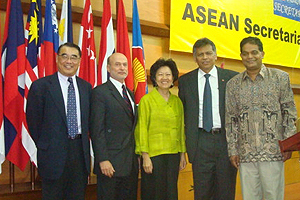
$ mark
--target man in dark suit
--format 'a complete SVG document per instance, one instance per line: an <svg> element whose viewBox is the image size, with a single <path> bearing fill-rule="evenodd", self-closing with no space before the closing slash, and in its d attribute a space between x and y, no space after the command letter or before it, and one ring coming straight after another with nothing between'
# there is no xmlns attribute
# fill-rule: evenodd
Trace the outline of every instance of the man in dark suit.
<svg viewBox="0 0 300 200"><path fill-rule="evenodd" d="M196 41L193 47L193 56L199 68L192 71L180 77L179 82L179 96L181 99L184 107L186 140L187 150L189 160L192 164L194 185L194 198L197 200L234 200L235 196L236 170L231 164L228 156L225 129L225 90L227 81L237 74L237 72L216 67L215 64L217 57L215 44L207 38L203 38Z"/></svg>
<svg viewBox="0 0 300 200"><path fill-rule="evenodd" d="M38 171L42 179L42 190L43 200L60 200L64 199L71 200L84 200L86 186L90 169L90 153L88 133L88 125L90 105L91 89L91 85L87 82L75 75L80 62L81 52L79 47L72 43L65 43L59 47L57 59L58 72L52 75L39 79L32 83L29 91L26 112L27 123L31 135L37 147L37 153Z"/></svg>
<svg viewBox="0 0 300 200"><path fill-rule="evenodd" d="M111 78L105 83L95 88L92 93L90 126L92 143L95 156L94 173L97 173L98 200L132 200L136 199L137 189L138 170L137 157L135 154L134 129L136 122L137 114L137 110L132 92L126 87L124 81L128 73L127 59L122 53L113 53L108 59L108 64L107 68Z"/></svg>

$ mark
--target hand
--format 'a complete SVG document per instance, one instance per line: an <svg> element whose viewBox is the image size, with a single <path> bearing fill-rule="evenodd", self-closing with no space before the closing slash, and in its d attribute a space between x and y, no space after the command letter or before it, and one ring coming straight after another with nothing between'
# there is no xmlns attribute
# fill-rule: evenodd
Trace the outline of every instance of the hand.
<svg viewBox="0 0 300 200"><path fill-rule="evenodd" d="M100 168L102 173L107 176L111 178L111 176L112 178L115 171L110 161L106 160L108 161L103 161L99 163Z"/></svg>
<svg viewBox="0 0 300 200"><path fill-rule="evenodd" d="M292 152L286 152L282 153L283 158L283 162L284 162L289 159L291 158Z"/></svg>
<svg viewBox="0 0 300 200"><path fill-rule="evenodd" d="M187 163L186 160L185 153L180 153L180 162L179 169L180 171L184 169L185 169Z"/></svg>
<svg viewBox="0 0 300 200"><path fill-rule="evenodd" d="M238 155L235 155L230 157L230 161L233 166L238 169L240 164L240 160Z"/></svg>
<svg viewBox="0 0 300 200"><path fill-rule="evenodd" d="M152 161L151 160L148 153L143 152L142 154L143 158L143 166L144 170L147 174L151 174L153 169Z"/></svg>

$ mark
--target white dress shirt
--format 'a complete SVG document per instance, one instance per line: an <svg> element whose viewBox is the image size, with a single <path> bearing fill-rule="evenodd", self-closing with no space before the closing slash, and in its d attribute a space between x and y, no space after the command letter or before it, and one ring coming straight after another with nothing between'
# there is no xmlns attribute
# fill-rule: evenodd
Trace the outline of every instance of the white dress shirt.
<svg viewBox="0 0 300 200"><path fill-rule="evenodd" d="M67 113L67 105L68 91L68 87L70 84L70 82L68 80L69 77L62 75L59 71L58 73L58 77L62 92L64 101L66 115ZM76 104L77 118L78 126L78 134L81 134L81 114L79 92L76 79L76 77L75 75L71 77L73 80L74 90L75 88Z"/></svg>
<svg viewBox="0 0 300 200"><path fill-rule="evenodd" d="M122 98L123 98L123 92L122 85L125 85L126 90L127 94L127 96L128 96L131 103L133 113L134 115L134 102L131 97L131 96L127 90L127 88L124 82L123 84L111 77L109 77L110 80L119 92Z"/></svg>
<svg viewBox="0 0 300 200"><path fill-rule="evenodd" d="M217 67L216 69L215 65L209 73L211 76L209 77L209 81L211 89L212 95L212 105L213 123L213 128L221 128L221 122L219 110L219 95L218 78ZM203 72L199 67L198 74L198 83L199 103L199 128L203 128L203 100L204 90L206 79L204 76L207 73Z"/></svg>

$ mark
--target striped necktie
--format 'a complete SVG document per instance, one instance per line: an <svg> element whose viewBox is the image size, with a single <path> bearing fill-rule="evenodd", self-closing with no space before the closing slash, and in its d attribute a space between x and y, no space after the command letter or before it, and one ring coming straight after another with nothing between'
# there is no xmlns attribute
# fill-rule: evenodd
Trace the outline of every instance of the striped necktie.
<svg viewBox="0 0 300 200"><path fill-rule="evenodd" d="M125 86L126 85L122 85L122 92L124 101L125 101L128 108L132 116L133 116L133 109L129 98L127 94L127 92Z"/></svg>

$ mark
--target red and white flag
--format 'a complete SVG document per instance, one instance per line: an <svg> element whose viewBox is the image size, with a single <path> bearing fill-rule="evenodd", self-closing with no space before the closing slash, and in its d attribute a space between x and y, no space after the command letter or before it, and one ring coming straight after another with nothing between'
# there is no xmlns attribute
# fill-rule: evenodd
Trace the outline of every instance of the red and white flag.
<svg viewBox="0 0 300 200"><path fill-rule="evenodd" d="M103 9L101 33L101 37L99 54L98 67L97 83L99 85L106 82L108 78L107 65L107 59L110 55L114 53L115 49L114 34L113 29L113 25L111 11L110 0L103 0Z"/></svg>
<svg viewBox="0 0 300 200"><path fill-rule="evenodd" d="M82 18L78 44L81 49L82 54L80 66L78 72L78 76L89 82L94 88L97 84L96 77L96 52L95 48L94 31L93 20L92 9L91 5L90 0L86 0Z"/></svg>
<svg viewBox="0 0 300 200"><path fill-rule="evenodd" d="M128 63L128 74L126 79L125 80L126 85L132 92L134 89L133 75L132 66L130 52L130 48L128 34L128 29L127 27L126 16L123 1L124 0L119 0L118 8L117 25L117 52L122 53L127 57Z"/></svg>

